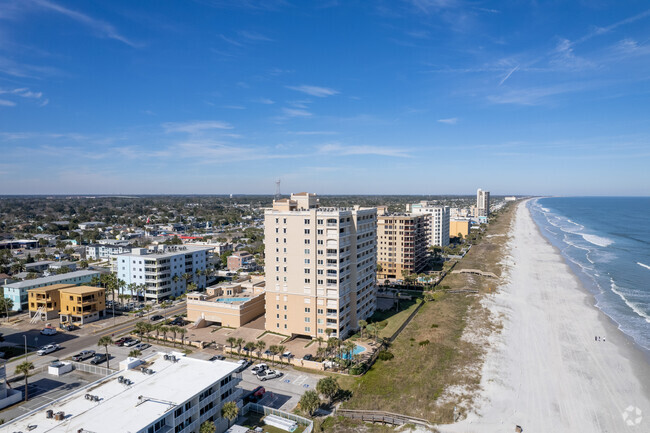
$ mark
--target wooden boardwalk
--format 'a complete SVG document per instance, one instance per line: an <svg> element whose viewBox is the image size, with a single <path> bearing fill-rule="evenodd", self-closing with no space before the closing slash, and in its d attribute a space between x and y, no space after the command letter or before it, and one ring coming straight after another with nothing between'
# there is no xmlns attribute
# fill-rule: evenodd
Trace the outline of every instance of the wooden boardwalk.
<svg viewBox="0 0 650 433"><path fill-rule="evenodd" d="M453 269L452 274L457 274L468 273L482 276L492 278L497 278L499 277L495 274L491 272L487 272L476 269L461 269L459 270L454 270Z"/></svg>

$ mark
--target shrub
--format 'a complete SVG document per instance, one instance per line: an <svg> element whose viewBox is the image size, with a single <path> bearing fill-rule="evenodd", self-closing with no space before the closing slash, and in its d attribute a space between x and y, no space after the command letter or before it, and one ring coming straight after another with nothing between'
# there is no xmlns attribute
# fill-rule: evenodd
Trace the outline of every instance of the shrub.
<svg viewBox="0 0 650 433"><path fill-rule="evenodd" d="M418 343L420 347L426 346L430 344L430 342L428 339L426 340L421 341Z"/></svg>
<svg viewBox="0 0 650 433"><path fill-rule="evenodd" d="M385 350L383 350L378 353L378 359L385 361L386 361L390 360L394 358L394 354L392 352Z"/></svg>
<svg viewBox="0 0 650 433"><path fill-rule="evenodd" d="M431 328L438 328L439 325L437 324L433 324L432 323Z"/></svg>

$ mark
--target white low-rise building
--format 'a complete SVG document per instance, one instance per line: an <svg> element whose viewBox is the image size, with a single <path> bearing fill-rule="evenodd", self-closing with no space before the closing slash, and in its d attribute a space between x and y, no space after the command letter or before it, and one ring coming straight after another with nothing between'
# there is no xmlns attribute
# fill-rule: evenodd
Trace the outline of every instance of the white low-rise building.
<svg viewBox="0 0 650 433"><path fill-rule="evenodd" d="M179 353L168 355L158 353L147 359L145 363L133 369L120 371L88 385L49 404L32 411L4 425L6 431L57 432L79 432L108 433L122 432L141 433L181 433L198 432L201 424L209 419L215 423L217 433L223 433L228 427L228 420L221 417L221 409L224 403L241 399L241 389L237 387L242 377L236 371L240 364L226 361L208 361L185 357Z"/></svg>
<svg viewBox="0 0 650 433"><path fill-rule="evenodd" d="M204 273L208 260L208 252L212 248L205 246L173 246L159 245L156 249L134 248L128 253L112 255L110 259L119 279L125 281L127 294L143 296L145 299L158 301L179 296L185 292L188 284L193 283L200 289L204 289L206 285L206 277ZM132 284L136 286L135 291L131 292Z"/></svg>

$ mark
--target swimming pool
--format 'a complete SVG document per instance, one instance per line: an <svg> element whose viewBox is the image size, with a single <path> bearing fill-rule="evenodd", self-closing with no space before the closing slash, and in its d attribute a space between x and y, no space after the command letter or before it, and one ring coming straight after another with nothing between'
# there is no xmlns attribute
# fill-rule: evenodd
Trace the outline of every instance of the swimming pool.
<svg viewBox="0 0 650 433"><path fill-rule="evenodd" d="M352 356L362 353L362 352L366 351L366 348L362 346L358 345L355 345L355 347L353 351L352 352ZM349 360L350 358L350 353L346 352L341 355L341 358L344 359Z"/></svg>
<svg viewBox="0 0 650 433"><path fill-rule="evenodd" d="M217 302L228 303L241 302L245 302L249 300L251 298L247 297L242 297L238 298L225 298L217 299Z"/></svg>

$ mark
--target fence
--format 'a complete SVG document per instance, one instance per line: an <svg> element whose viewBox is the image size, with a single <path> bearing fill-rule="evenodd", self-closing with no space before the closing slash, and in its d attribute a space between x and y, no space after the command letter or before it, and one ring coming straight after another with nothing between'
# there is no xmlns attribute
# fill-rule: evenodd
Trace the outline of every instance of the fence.
<svg viewBox="0 0 650 433"><path fill-rule="evenodd" d="M290 413L269 407L250 402L245 405L242 409L241 414L242 416L246 415L249 411L252 411L260 414L267 415L275 415L287 419L291 420L301 425L305 426L304 433L311 433L313 430L313 422L306 418Z"/></svg>
<svg viewBox="0 0 650 433"><path fill-rule="evenodd" d="M107 376L116 372L118 370L111 369L97 365L81 363L81 362L70 361L74 369L80 371L89 373L103 376Z"/></svg>

